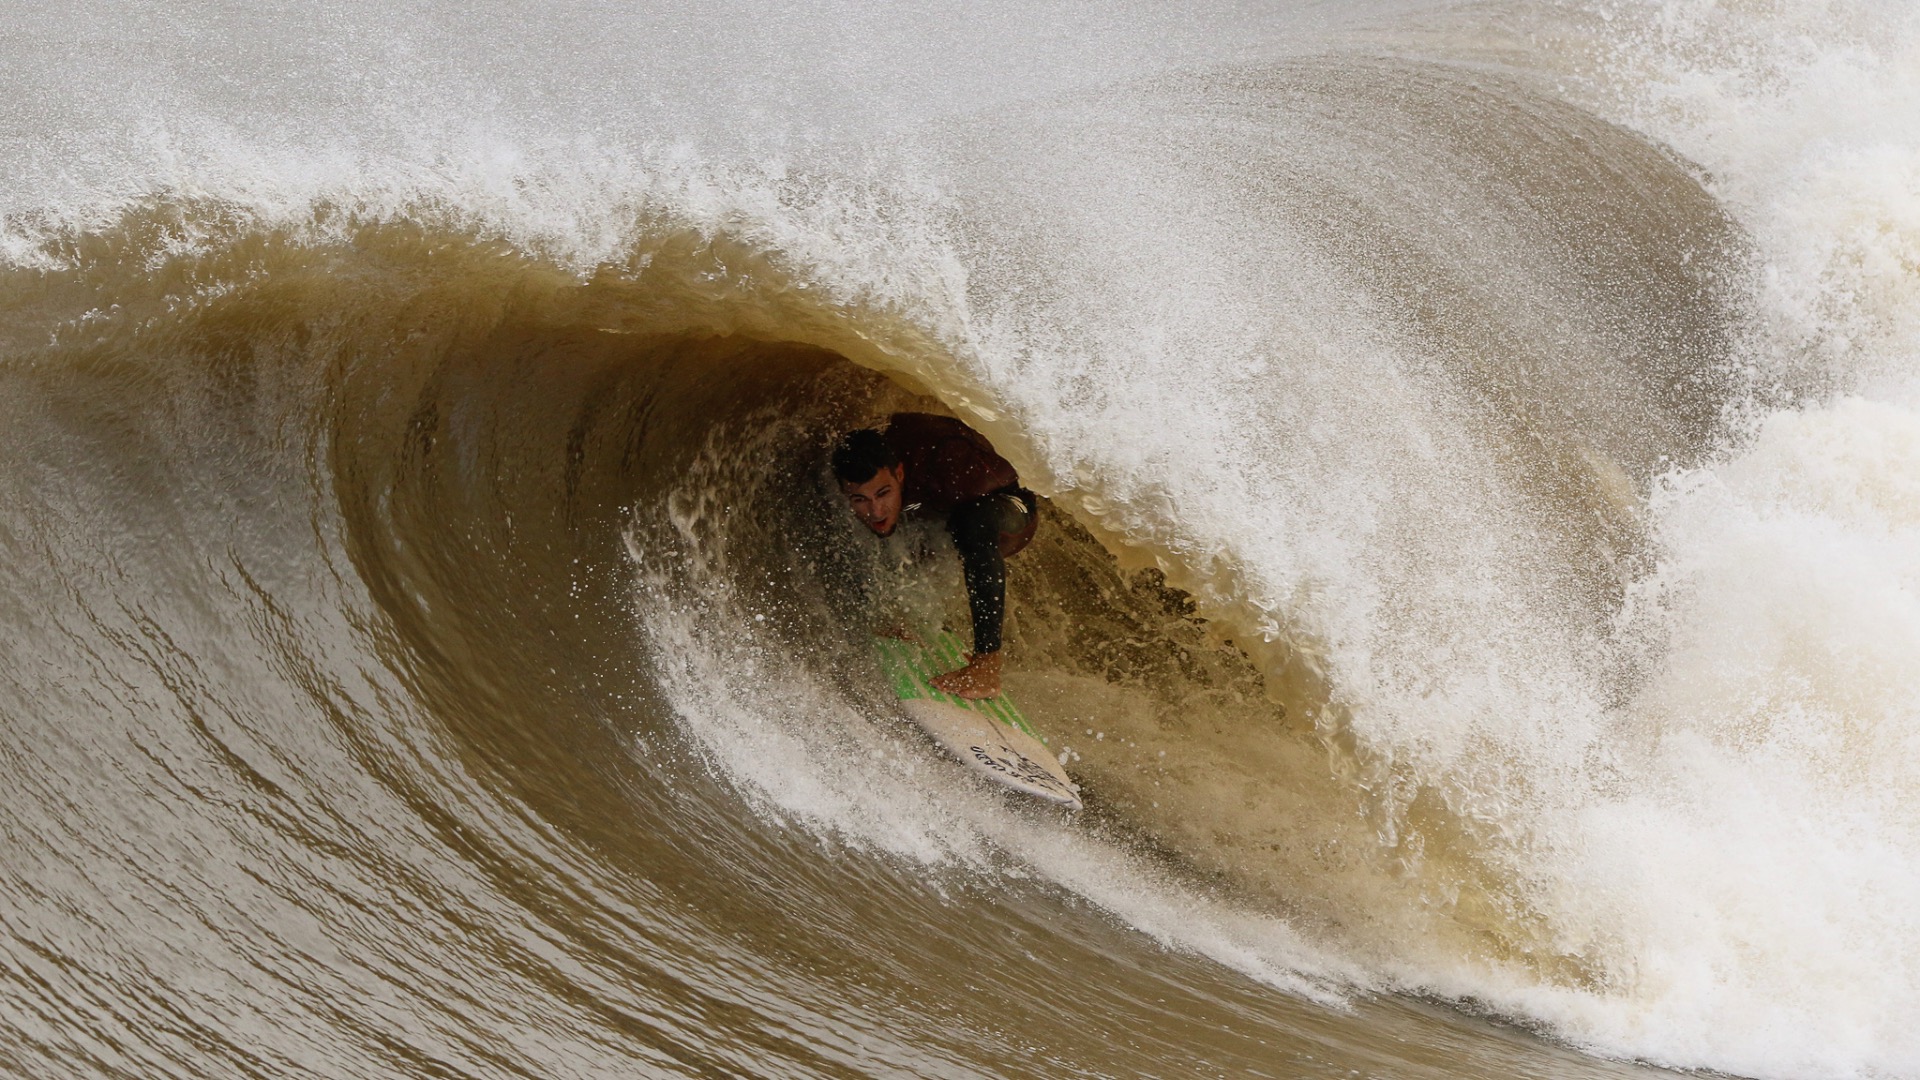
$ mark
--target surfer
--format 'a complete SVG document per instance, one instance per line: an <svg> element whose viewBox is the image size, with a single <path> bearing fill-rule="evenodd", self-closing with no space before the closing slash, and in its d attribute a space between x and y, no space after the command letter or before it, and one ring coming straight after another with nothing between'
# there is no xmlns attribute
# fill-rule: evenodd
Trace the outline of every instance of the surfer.
<svg viewBox="0 0 1920 1080"><path fill-rule="evenodd" d="M959 697L977 699L997 696L1001 691L1002 641L1006 582L1004 560L1026 547L1036 531L1038 520L1035 494L1019 486L1017 472L984 437L956 419L921 413L898 413L890 417L884 432L865 428L845 434L832 452L832 470L857 519L879 537L889 537L905 517L942 521L959 553L972 621L973 647L964 666L932 679L936 688Z"/></svg>

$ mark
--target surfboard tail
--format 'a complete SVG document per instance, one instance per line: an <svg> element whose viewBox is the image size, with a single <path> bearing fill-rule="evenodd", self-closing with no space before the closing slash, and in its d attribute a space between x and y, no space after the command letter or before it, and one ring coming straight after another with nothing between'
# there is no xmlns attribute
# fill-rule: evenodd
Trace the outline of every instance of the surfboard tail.
<svg viewBox="0 0 1920 1080"><path fill-rule="evenodd" d="M903 701L921 699L936 701L977 712L1045 744L1047 740L1036 731L1005 693L988 699L966 699L937 690L930 681L936 675L965 665L965 655L957 638L949 633L943 633L928 647L890 637L875 637L876 650L898 698Z"/></svg>
<svg viewBox="0 0 1920 1080"><path fill-rule="evenodd" d="M958 641L950 634L942 634L931 648L893 638L875 637L876 655L891 684L904 714L947 752L978 775L994 783L1074 812L1083 806L1077 789L1056 757L1005 694L982 700L963 699L938 690L931 685L933 675L964 662Z"/></svg>

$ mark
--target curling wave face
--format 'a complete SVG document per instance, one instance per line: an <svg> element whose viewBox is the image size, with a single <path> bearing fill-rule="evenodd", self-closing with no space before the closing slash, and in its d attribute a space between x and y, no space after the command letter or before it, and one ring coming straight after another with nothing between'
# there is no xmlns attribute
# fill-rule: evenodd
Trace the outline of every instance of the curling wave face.
<svg viewBox="0 0 1920 1080"><path fill-rule="evenodd" d="M239 1070L373 1076L428 1068L477 1075L635 1067L673 1072L1127 1068L1194 1051L1250 1065L1265 1060L1260 1031L1327 1041L1350 1025L1408 1039L1436 1022L1399 1004L1377 1007L1359 1024L1309 1003L1362 976L1280 925L1195 897L1116 836L1077 838L963 788L897 733L824 641L847 637L816 566L845 523L811 477L823 434L906 393L835 352L722 323L803 329L847 318L839 305L741 301L741 283L779 275L713 272L738 246L679 232L656 234L629 267L583 280L504 245L401 221L354 226L339 243L273 232L192 203L161 203L57 253L63 267L15 270L17 349L8 377L10 680L10 878L20 1000L62 1010L7 1043L19 1069L197 1075ZM1032 585L1035 618L1144 612L1139 602L1041 599L1074 571L1044 567ZM1092 539L1061 515L1053 552L1109 588L1124 583ZM1233 958L1306 1002L1135 942L1139 931ZM852 770L795 741L801 723L832 725L826 743L860 751ZM1130 929L1078 908L1088 898L1130 914ZM1054 882L1023 885L1025 860L1045 861ZM947 979L903 979L932 961ZM1121 1032L1154 1033L1116 1055ZM1113 1000L1114 956L1130 971Z"/></svg>
<svg viewBox="0 0 1920 1080"><path fill-rule="evenodd" d="M1806 605L1739 615L1724 546L1791 563L1780 505L1871 543L1852 596L1904 571L1899 492L1906 414L1884 403L1795 412L1823 372L1804 358L1762 365L1753 244L1684 161L1517 72L1367 53L1216 63L1090 89L1082 78L851 152L842 145L778 168L666 151L643 162L593 154L468 187L429 174L311 185L180 184L102 212L9 207L0 285L0 550L5 550L6 865L11 1028L0 1058L21 1073L453 1074L1183 1072L1317 1067L1466 1076L1618 1070L1380 990L1465 1001L1606 1053L1753 1070L1905 1061L1887 1021L1907 995L1833 1019L1882 1033L1857 1059L1818 1043L1713 1041L1803 965L1792 918L1746 910L1766 845L1736 825L1742 777L1794 812L1828 804L1751 749L1803 744L1849 807L1860 753L1881 761L1904 684L1811 671L1784 719L1760 707L1789 665L1728 658L1707 629L1792 624ZM1040 539L1010 566L1009 685L1071 763L1091 809L1072 827L1010 807L946 771L890 719L843 585L858 535L819 469L832 434L903 407L951 411L988 435L1045 499ZM1860 844L1889 846L1882 891L1911 863L1890 815L1861 826ZM1719 922L1721 939L1690 947L1665 910ZM1861 479L1858 499L1822 495L1836 461ZM1848 978L1872 967L1858 937L1837 952Z"/></svg>

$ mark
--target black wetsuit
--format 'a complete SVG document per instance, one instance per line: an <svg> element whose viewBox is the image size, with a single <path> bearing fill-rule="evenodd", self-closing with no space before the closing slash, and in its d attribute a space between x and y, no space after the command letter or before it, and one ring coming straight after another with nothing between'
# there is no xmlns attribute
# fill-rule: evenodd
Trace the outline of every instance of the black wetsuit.
<svg viewBox="0 0 1920 1080"><path fill-rule="evenodd" d="M1017 473L984 437L952 418L916 413L892 415L883 437L905 467L902 496L904 515L942 518L959 554L969 600L976 656L998 652L1002 645L1006 581L1004 560L1024 548L1036 531L1038 519L1035 495L1019 486Z"/></svg>

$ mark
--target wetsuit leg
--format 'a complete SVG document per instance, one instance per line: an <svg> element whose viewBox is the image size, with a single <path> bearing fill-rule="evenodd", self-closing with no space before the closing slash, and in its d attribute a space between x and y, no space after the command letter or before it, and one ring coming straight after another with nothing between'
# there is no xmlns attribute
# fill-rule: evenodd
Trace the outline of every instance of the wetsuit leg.
<svg viewBox="0 0 1920 1080"><path fill-rule="evenodd" d="M1000 651L1005 607L1005 562L999 548L1002 533L1018 533L1027 526L1029 511L1019 499L1003 494L992 494L965 503L951 511L947 527L959 552L972 617L975 654L983 655Z"/></svg>

